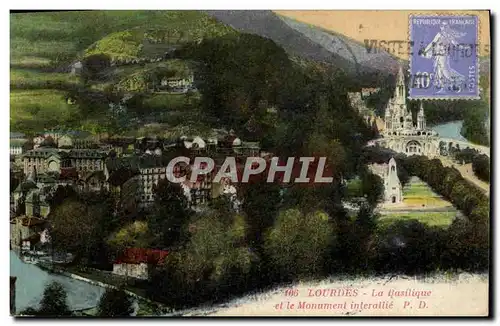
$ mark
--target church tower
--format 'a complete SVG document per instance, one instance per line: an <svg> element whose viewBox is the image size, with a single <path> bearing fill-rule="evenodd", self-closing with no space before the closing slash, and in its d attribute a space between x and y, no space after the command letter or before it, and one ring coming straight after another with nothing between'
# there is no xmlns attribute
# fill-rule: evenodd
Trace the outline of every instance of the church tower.
<svg viewBox="0 0 500 326"><path fill-rule="evenodd" d="M388 131L393 129L393 123L392 118L393 120L392 113L390 107L391 106L387 106L385 110L385 130Z"/></svg>
<svg viewBox="0 0 500 326"><path fill-rule="evenodd" d="M396 160L392 157L389 162L388 167L387 177L385 179L385 202L393 204L400 203L403 199L401 182L400 181L397 172Z"/></svg>
<svg viewBox="0 0 500 326"><path fill-rule="evenodd" d="M423 102L420 102L420 107L419 111L417 115L417 129L420 130L425 130L426 128L426 122L424 110L423 106Z"/></svg>
<svg viewBox="0 0 500 326"><path fill-rule="evenodd" d="M406 103L406 95L405 76L403 70L403 68L400 64L397 77L396 84L396 88L394 98L395 96L395 104L398 105L405 105Z"/></svg>

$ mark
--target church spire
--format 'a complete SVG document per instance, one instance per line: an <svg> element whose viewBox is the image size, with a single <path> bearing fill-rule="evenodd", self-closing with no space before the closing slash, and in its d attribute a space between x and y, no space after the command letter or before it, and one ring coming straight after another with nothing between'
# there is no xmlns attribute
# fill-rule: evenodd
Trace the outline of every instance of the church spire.
<svg viewBox="0 0 500 326"><path fill-rule="evenodd" d="M424 110L423 106L423 102L421 100L419 111L417 115L417 128L420 130L425 130L426 128L426 122Z"/></svg>
<svg viewBox="0 0 500 326"><path fill-rule="evenodd" d="M400 64L397 77L396 84L395 99L397 104L405 104L406 100L406 92L405 81L405 77L402 64L401 66Z"/></svg>
<svg viewBox="0 0 500 326"><path fill-rule="evenodd" d="M418 114L422 116L425 116L424 112L423 103L424 102L420 101L420 106Z"/></svg>

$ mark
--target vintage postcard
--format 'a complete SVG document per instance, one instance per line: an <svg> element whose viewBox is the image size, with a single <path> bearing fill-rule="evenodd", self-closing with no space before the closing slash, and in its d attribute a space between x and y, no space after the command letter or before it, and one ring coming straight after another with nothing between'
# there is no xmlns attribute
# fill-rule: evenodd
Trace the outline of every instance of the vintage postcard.
<svg viewBox="0 0 500 326"><path fill-rule="evenodd" d="M98 10L92 11L10 12L10 310L12 316L65 317L319 316L490 317L490 164L491 160L490 61L490 11L252 11Z"/></svg>

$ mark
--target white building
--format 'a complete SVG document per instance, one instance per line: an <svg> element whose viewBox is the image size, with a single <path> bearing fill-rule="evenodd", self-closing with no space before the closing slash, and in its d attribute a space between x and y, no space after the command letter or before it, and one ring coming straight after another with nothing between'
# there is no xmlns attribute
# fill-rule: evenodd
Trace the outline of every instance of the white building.
<svg viewBox="0 0 500 326"><path fill-rule="evenodd" d="M431 157L439 155L439 138L436 132L427 128L424 109L421 101L416 123L414 122L412 114L406 103L406 92L405 81L402 67L400 67L397 79L397 83L393 97L389 101L385 111L384 128L382 134L383 138L377 140L377 143L382 146L407 155L425 155Z"/></svg>
<svg viewBox="0 0 500 326"><path fill-rule="evenodd" d="M23 152L23 146L25 142L26 141L15 139L11 139L10 142L10 155L17 156L22 154Z"/></svg>
<svg viewBox="0 0 500 326"><path fill-rule="evenodd" d="M383 181L384 185L384 204L394 204L401 203L403 199L402 186L397 173L397 167L395 159L391 157L389 163L379 164L373 164L369 166L370 170L375 174L381 177Z"/></svg>

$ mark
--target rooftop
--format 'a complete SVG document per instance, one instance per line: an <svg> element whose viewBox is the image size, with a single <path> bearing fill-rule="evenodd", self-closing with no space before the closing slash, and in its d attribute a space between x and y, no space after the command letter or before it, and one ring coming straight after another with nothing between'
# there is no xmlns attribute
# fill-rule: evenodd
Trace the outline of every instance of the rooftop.
<svg viewBox="0 0 500 326"><path fill-rule="evenodd" d="M126 248L117 258L113 264L138 264L143 263L156 265L163 264L169 252L165 250L154 249L140 248Z"/></svg>

